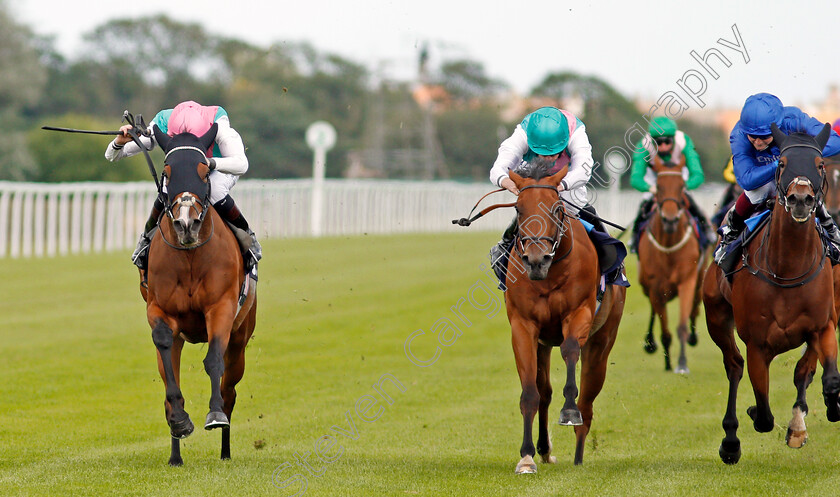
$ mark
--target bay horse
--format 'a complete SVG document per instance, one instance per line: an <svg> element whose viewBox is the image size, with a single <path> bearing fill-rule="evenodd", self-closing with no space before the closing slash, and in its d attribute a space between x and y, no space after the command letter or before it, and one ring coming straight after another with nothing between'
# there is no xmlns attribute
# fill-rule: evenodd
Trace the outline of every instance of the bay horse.
<svg viewBox="0 0 840 497"><path fill-rule="evenodd" d="M703 294L708 330L713 341L721 349L729 387L728 401L722 424L725 434L718 451L723 463L736 464L741 455L736 404L738 385L743 374L744 360L736 343L732 325L746 346L747 369L757 403L746 410L757 432L770 432L775 425L769 402L769 365L775 356L805 344L805 352L795 366L793 380L797 393L786 437L787 446L799 448L808 440L804 417L808 412L806 389L814 378L818 358L823 367L822 386L828 421L840 421L840 374L837 367L838 346L835 331L837 316L833 296L833 272L815 225L814 213L820 199L825 178L822 151L829 137L829 124L815 138L803 133L783 134L774 123L771 127L773 138L780 150L775 182L777 195L769 222L756 233L754 241L747 246L729 281L717 265L711 264L704 279Z"/></svg>
<svg viewBox="0 0 840 497"><path fill-rule="evenodd" d="M563 388L564 401L559 420L560 425L573 425L576 437L574 464L582 464L585 440L592 422L594 400L603 387L609 353L614 345L625 302L625 288L608 284L599 310L596 297L600 276L597 252L582 223L567 213L559 197L557 188L569 168L565 167L550 177L544 172L532 172L531 177L524 177L511 170L510 175L520 192L515 203L519 229L508 264L508 282L505 294L506 306L512 334L512 345L521 386L520 408L524 424L524 433L516 473L536 473L537 467L533 458L537 449L544 463L555 463L548 431L548 410L552 397L550 378L550 361L552 348L559 345L566 368L565 384ZM532 428L536 412L539 412L539 436L536 450L533 443ZM581 359L580 393L576 383L576 364Z"/></svg>
<svg viewBox="0 0 840 497"><path fill-rule="evenodd" d="M211 392L205 429L222 428L221 459L230 459L230 420L236 398L235 386L243 376L245 363L244 352L255 326L256 310L256 284L247 281L239 244L218 213L209 204L209 165L205 153L213 143L218 126L214 124L203 136L197 137L187 132L170 137L155 127L155 138L166 155L163 175L166 183L166 208L150 247L147 275L147 288L140 288L147 305L147 317L157 351L158 369L165 386L165 412L172 439L169 465L183 465L179 441L192 433L194 426L184 408L184 400L180 387L180 359L184 343L209 343L203 365L210 378ZM240 289L249 286L244 301L240 302Z"/></svg>
<svg viewBox="0 0 840 497"><path fill-rule="evenodd" d="M700 301L700 285L707 258L701 246L688 211L688 201L685 197L685 181L682 172L685 160L675 165L665 164L657 155L651 167L656 174L656 189L653 215L639 241L638 250L640 284L651 305L651 317L645 342L645 350L651 354L657 349L653 334L654 317L659 316L666 371L671 371L670 347L672 338L668 322L667 304L675 298L679 299L679 318L677 332L680 345L679 358L674 373L687 374L686 343L693 345L697 344L696 323Z"/></svg>

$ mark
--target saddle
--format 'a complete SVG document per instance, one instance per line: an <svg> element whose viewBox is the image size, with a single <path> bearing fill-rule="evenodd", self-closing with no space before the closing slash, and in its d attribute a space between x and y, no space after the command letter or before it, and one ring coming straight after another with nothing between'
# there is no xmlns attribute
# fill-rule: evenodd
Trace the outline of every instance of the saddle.
<svg viewBox="0 0 840 497"><path fill-rule="evenodd" d="M732 242L728 246L724 247L724 254L719 264L719 266L731 283L732 276L736 271L736 267L738 263L742 258L743 251L755 237L762 227L769 222L771 210L763 210L755 214L745 221L746 227L740 235ZM822 225L815 219L814 223L824 247L832 265L840 264L840 252L834 245ZM722 227L718 229L718 233L722 235Z"/></svg>

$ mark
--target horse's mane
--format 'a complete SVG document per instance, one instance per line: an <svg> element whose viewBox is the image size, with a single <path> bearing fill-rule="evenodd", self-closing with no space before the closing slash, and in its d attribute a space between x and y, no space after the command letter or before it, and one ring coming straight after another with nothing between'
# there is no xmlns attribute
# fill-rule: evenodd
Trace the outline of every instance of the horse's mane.
<svg viewBox="0 0 840 497"><path fill-rule="evenodd" d="M530 178L538 180L551 175L550 171L552 164L540 163L537 161L527 161L521 163L518 167L514 169L514 172L524 178Z"/></svg>

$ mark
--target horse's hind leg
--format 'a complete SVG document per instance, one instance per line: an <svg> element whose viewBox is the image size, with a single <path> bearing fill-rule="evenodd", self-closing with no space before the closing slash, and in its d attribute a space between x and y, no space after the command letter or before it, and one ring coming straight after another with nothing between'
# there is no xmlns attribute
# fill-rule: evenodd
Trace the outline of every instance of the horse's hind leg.
<svg viewBox="0 0 840 497"><path fill-rule="evenodd" d="M540 397L539 405L538 434L537 451L540 455L543 463L556 463L557 459L551 455L552 447L548 430L548 412L552 397L553 390L550 381L550 369L551 347L539 343L537 353L537 386Z"/></svg>
<svg viewBox="0 0 840 497"><path fill-rule="evenodd" d="M241 326L238 332L232 335L225 356L225 367L224 374L221 379L221 393L223 400L223 411L230 422L235 404L237 395L235 387L243 376L245 367L245 347L253 329L253 325L248 331L247 323ZM221 459L230 459L230 425L222 427Z"/></svg>
<svg viewBox="0 0 840 497"><path fill-rule="evenodd" d="M812 381L816 370L817 354L816 349L809 344L800 360L797 363L794 373L794 386L796 387L797 397L792 409L792 417L790 421L786 435L786 441L789 447L796 448L800 448L807 442L807 432L805 424L805 417L808 412L808 408L806 398L806 390Z"/></svg>
<svg viewBox="0 0 840 497"><path fill-rule="evenodd" d="M818 338L819 342L819 357L823 367L823 373L822 380L824 401L827 409L826 414L827 419L831 422L835 422L840 421L840 373L838 373L837 360L838 349L837 340L835 333L835 323L831 322L820 334Z"/></svg>
<svg viewBox="0 0 840 497"><path fill-rule="evenodd" d="M598 332L591 336L582 350L581 369L581 385L578 406L582 416L583 424L575 427L576 443L574 465L582 465L586 438L590 430L593 416L593 402L602 389L605 379L609 353L614 345L621 316L621 309L616 309L610 319Z"/></svg>
<svg viewBox="0 0 840 497"><path fill-rule="evenodd" d="M155 326L152 331L152 337L158 352L158 363L160 372L166 388L166 414L172 438L185 438L192 433L194 426L184 408L184 400L178 382L179 376L180 354L183 341L179 339L174 341L172 329L161 319L157 319Z"/></svg>

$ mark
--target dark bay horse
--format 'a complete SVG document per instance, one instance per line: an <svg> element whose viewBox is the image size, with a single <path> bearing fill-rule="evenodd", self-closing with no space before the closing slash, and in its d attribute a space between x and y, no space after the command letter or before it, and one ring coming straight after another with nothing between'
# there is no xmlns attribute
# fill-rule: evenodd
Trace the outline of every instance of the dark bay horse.
<svg viewBox="0 0 840 497"><path fill-rule="evenodd" d="M147 315L158 357L158 368L166 388L165 411L172 438L169 465L182 465L179 440L191 434L194 426L184 408L184 400L180 388L180 358L184 343L208 342L204 365L211 382L211 393L205 429L222 428L221 459L230 459L230 419L236 399L235 386L243 376L245 347L254 330L256 311L256 284L246 279L243 260L237 241L220 216L209 204L208 162L205 153L213 143L217 128L215 123L208 132L200 138L186 132L170 138L155 127L155 138L166 154L164 172L167 188L167 205L159 229L150 246L147 289L140 287L147 304ZM240 289L249 284L246 297L240 306Z"/></svg>
<svg viewBox="0 0 840 497"><path fill-rule="evenodd" d="M670 346L672 339L668 324L667 303L678 297L680 311L677 333L680 344L679 358L675 372L686 375L689 371L685 352L686 344L696 345L696 319L699 312L700 294L699 288L707 258L701 246L688 212L688 202L685 197L685 182L682 172L685 159L678 165L666 165L657 155L651 169L657 174L654 213L639 241L638 251L640 284L651 305L651 318L646 338L645 350L652 354L656 349L653 333L654 315L659 317L661 329L661 340L664 352L666 372L671 370Z"/></svg>
<svg viewBox="0 0 840 497"><path fill-rule="evenodd" d="M770 432L775 425L769 402L769 365L775 356L805 344L806 348L794 371L794 383L797 393L786 438L789 447L800 448L808 438L804 418L808 411L806 389L814 378L818 358L823 368L823 395L829 421L840 421L840 375L837 368L838 347L835 332L837 317L833 296L833 272L815 226L814 212L821 195L824 178L824 168L821 154L829 135L829 125L815 138L803 133L795 133L787 136L772 124L773 137L781 151L776 175L776 199L769 223L756 233L754 241L744 249L744 254L729 282L717 265L710 265L704 280L703 297L708 328L712 339L722 351L724 365L729 383L729 395L723 424L725 435L718 452L724 463L735 464L740 459L741 451L737 430L736 402L738 385L743 374L744 360L736 343L733 326L746 346L747 367L757 403L746 410L757 432Z"/></svg>
<svg viewBox="0 0 840 497"><path fill-rule="evenodd" d="M609 354L614 344L625 301L625 287L608 285L599 310L596 295L600 274L597 252L581 222L567 214L558 196L557 187L567 172L566 168L552 176L544 177L538 173L525 178L512 171L509 175L520 191L516 203L519 230L508 265L508 281L505 295L507 311L512 333L512 344L522 389L520 408L524 423L524 434L516 473L534 473L538 469L533 458L538 449L544 463L555 463L548 431L548 408L552 398L550 378L550 360L552 348L559 345L566 370L563 392L564 402L559 421L561 425L575 425L576 443L574 462L577 466L583 462L584 443L591 426L594 400L603 386ZM539 437L536 449L533 442L532 424L539 411ZM576 366L579 358L582 362L579 393L576 381Z"/></svg>

